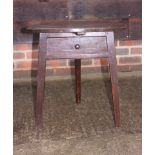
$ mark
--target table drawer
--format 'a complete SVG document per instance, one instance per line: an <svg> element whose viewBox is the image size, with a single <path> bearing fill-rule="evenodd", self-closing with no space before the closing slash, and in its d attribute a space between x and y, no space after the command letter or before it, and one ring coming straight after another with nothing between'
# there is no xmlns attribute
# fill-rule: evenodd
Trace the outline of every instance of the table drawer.
<svg viewBox="0 0 155 155"><path fill-rule="evenodd" d="M96 36L98 37L92 36L94 37L87 37L84 36L80 37L74 37L52 38L47 38L47 57L58 58L72 58L76 57L80 58L89 57L95 57L99 56L103 54L103 52L107 52L107 48L106 37Z"/></svg>

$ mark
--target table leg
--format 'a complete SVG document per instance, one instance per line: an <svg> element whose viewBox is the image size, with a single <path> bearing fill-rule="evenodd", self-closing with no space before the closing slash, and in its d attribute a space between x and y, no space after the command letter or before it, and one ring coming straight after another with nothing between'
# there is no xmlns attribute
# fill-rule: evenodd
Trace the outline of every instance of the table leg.
<svg viewBox="0 0 155 155"><path fill-rule="evenodd" d="M81 101L81 59L75 59L75 73L76 87L76 103L80 103Z"/></svg>
<svg viewBox="0 0 155 155"><path fill-rule="evenodd" d="M116 53L114 43L114 35L111 31L110 34L109 32L107 38L108 50L109 54L110 52L109 62L110 72L111 78L112 88L113 104L114 109L115 125L116 127L120 127L121 125L120 113L119 98L118 82L117 71L117 66Z"/></svg>
<svg viewBox="0 0 155 155"><path fill-rule="evenodd" d="M45 34L40 33L42 34L40 34L39 51L39 58L38 67L37 84L37 96L35 110L35 119L36 127L37 129L41 129L43 126L43 110L44 96L45 79L46 65L46 58L45 60L46 52L46 43Z"/></svg>

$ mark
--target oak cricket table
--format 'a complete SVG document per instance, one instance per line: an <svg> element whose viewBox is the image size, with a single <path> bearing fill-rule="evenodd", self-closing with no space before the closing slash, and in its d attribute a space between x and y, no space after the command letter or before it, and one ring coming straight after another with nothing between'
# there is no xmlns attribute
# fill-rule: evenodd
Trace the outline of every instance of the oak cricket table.
<svg viewBox="0 0 155 155"><path fill-rule="evenodd" d="M76 98L76 102L80 104L81 98L81 59L90 58L107 58L109 63L112 87L112 91L114 112L115 127L120 127L121 123L120 122L120 118L119 95L118 88L117 69L117 65L115 48L114 41L114 35L113 31L118 29L122 29L126 28L126 22L114 20L106 21L99 20L95 21L84 21L79 20L75 21L71 20L72 21L54 21L49 24L34 25L27 28L34 33L39 33L39 60L38 65L37 88L37 94L35 114L35 121L37 129L41 129L43 125L43 111L42 109L44 101L45 74L46 68L46 60L57 59L75 59L75 64Z"/></svg>

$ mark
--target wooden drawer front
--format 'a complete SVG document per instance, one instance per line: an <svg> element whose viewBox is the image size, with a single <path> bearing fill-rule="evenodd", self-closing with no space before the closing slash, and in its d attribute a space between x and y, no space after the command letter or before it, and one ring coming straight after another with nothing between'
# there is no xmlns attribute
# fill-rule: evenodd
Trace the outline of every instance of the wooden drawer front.
<svg viewBox="0 0 155 155"><path fill-rule="evenodd" d="M48 38L47 41L47 57L49 56L55 58L72 58L77 57L82 58L86 56L87 54L87 57L93 57L96 55L101 55L102 53L107 51L106 37L71 37L67 38Z"/></svg>

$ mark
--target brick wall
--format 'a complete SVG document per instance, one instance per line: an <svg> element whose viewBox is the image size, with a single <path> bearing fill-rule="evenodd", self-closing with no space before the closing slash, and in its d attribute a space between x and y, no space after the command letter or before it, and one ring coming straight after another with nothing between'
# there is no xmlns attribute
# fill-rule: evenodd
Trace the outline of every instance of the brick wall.
<svg viewBox="0 0 155 155"><path fill-rule="evenodd" d="M29 78L34 76L35 77L36 76L38 60L38 45L34 45L32 48L32 44L15 44L14 47L14 78ZM121 72L124 71L130 72L129 71L141 70L141 64L142 48L142 44L141 40L133 40L119 41L119 40L115 42L116 49L118 70ZM61 76L68 75L74 73L74 61L72 60L54 60L50 61L47 61L47 75ZM106 59L101 59L103 60L97 59L84 59L86 60L82 60L82 73L94 73L107 72L108 70L108 63Z"/></svg>

